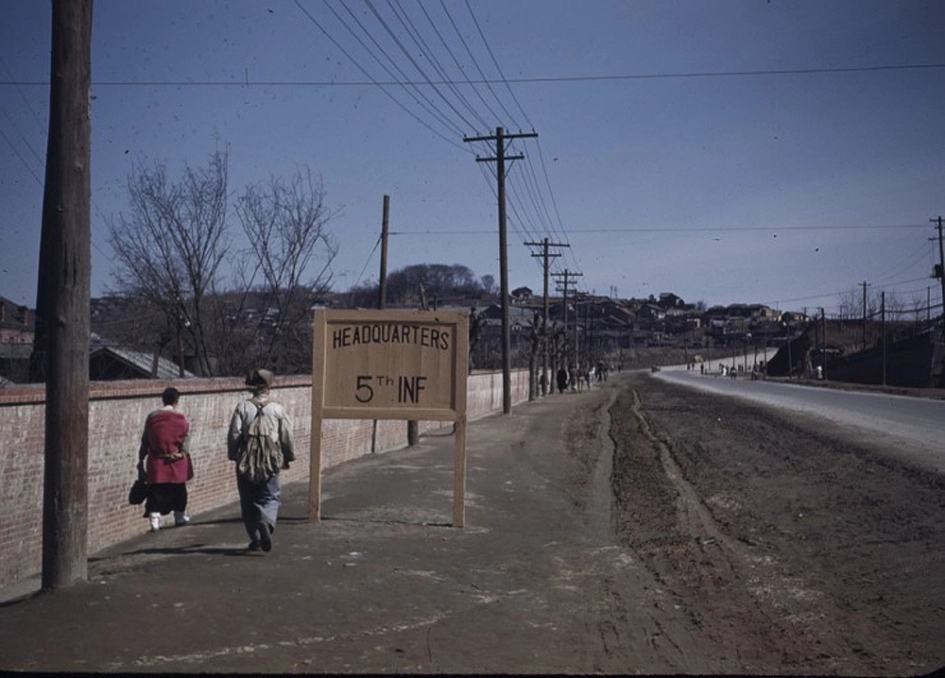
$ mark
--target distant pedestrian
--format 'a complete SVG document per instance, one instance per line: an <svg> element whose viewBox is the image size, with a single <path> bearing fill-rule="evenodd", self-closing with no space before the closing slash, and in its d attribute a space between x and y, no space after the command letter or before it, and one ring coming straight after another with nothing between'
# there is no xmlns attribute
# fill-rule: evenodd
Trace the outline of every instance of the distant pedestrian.
<svg viewBox="0 0 945 678"><path fill-rule="evenodd" d="M556 377L557 385L559 394L564 393L568 387L569 379L568 371L564 367L560 367L558 371Z"/></svg>
<svg viewBox="0 0 945 678"><path fill-rule="evenodd" d="M180 394L176 388L168 387L162 394L163 407L152 412L147 416L138 455L138 469L145 474L148 492L145 504L145 516L149 518L151 531L159 531L161 516L173 512L175 525L180 526L188 524L191 518L185 513L188 499L186 484L193 476L193 468L188 448L190 426L187 417L177 410Z"/></svg>
<svg viewBox="0 0 945 678"><path fill-rule="evenodd" d="M281 504L281 488L280 471L288 468L295 457L292 439L292 424L283 406L270 398L270 390L274 377L269 370L257 369L250 372L245 381L253 396L238 403L232 416L227 439L229 459L236 462L237 485L240 499L241 514L245 529L251 540L248 547L250 551L270 551Z"/></svg>

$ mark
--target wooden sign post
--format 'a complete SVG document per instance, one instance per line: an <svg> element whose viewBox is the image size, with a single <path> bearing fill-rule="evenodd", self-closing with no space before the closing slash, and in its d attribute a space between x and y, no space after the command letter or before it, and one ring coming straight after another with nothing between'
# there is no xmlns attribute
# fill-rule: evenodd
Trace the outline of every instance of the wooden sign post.
<svg viewBox="0 0 945 678"><path fill-rule="evenodd" d="M462 312L416 311L377 311L321 310L315 312L313 351L313 378L310 470L309 520L321 520L321 441L322 421L327 418L455 421L455 452L453 526L462 528L465 522L466 416L466 396L468 368L468 315Z"/></svg>

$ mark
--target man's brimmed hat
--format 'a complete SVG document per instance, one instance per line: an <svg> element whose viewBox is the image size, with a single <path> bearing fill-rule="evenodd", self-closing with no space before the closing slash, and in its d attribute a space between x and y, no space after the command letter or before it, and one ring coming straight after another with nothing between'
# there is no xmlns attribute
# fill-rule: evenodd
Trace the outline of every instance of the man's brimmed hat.
<svg viewBox="0 0 945 678"><path fill-rule="evenodd" d="M269 387L272 385L274 377L273 373L265 369L256 369L249 372L245 381L246 386L253 388Z"/></svg>

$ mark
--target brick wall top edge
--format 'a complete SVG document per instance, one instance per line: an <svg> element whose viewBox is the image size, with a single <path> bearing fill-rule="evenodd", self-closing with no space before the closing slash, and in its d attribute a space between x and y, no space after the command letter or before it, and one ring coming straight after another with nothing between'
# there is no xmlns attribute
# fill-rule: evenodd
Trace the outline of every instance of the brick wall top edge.
<svg viewBox="0 0 945 678"><path fill-rule="evenodd" d="M245 387L242 378L234 377L223 378L195 378L164 380L131 380L90 382L90 401L105 400L152 396L159 397L162 391L169 386L175 387L183 394L190 394L244 391ZM7 406L45 403L45 385L30 384L0 389L0 407ZM277 391L281 388L307 386L312 386L312 375L289 375L281 377L277 376L272 390ZM474 369L471 374L497 374L501 370L487 369ZM517 369L512 372L523 371Z"/></svg>
<svg viewBox="0 0 945 678"><path fill-rule="evenodd" d="M135 398L143 396L159 397L165 388L173 386L183 394L191 394L246 391L243 378L198 378L163 380L128 380L90 383L90 401ZM45 386L34 385L0 388L0 407L17 405L45 403ZM272 390L277 393L281 388L311 387L312 375L290 375L292 376L277 377Z"/></svg>

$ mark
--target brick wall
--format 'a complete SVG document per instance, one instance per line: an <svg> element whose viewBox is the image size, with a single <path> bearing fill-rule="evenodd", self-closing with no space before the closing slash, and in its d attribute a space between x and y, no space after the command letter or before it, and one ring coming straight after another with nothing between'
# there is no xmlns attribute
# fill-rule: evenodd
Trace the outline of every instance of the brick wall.
<svg viewBox="0 0 945 678"><path fill-rule="evenodd" d="M194 515L237 501L233 464L226 459L225 435L235 403L246 395L240 379L201 379L170 382L154 381L96 382L90 388L88 476L89 490L88 552L92 554L148 529L142 507L127 504L127 493L136 475L137 452L146 415L159 406L162 389L172 385L182 392L180 407L191 423L191 449L196 475L188 485L188 511ZM10 586L41 571L44 435L44 389L33 387L0 388L0 484L3 488L0 517L0 588ZM311 377L287 377L278 380L272 395L285 406L293 420L297 462L285 473L284 482L306 481L309 475ZM324 420L322 435L323 469L372 453L373 422L356 420ZM466 414L471 421L502 409L501 373L483 372L469 376ZM406 447L406 424L401 421L378 421L376 449L377 453ZM528 377L526 370L512 372L512 400L515 405L527 399ZM420 433L442 426L442 422L419 422Z"/></svg>

